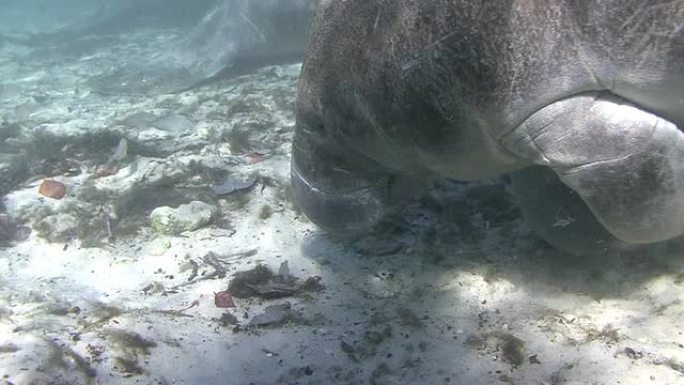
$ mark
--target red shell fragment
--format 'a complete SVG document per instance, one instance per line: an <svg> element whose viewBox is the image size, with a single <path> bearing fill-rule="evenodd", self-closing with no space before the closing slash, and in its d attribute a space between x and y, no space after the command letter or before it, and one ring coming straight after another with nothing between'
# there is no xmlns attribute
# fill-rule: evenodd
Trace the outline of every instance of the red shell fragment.
<svg viewBox="0 0 684 385"><path fill-rule="evenodd" d="M231 294L227 291L220 291L222 292L214 293L215 297L214 299L215 305L216 307L221 308L235 308L236 306L234 302Z"/></svg>
<svg viewBox="0 0 684 385"><path fill-rule="evenodd" d="M254 163L259 162L263 160L266 154L257 152L251 152L245 155L245 156L249 162Z"/></svg>
<svg viewBox="0 0 684 385"><path fill-rule="evenodd" d="M62 183L57 181L45 179L41 184L38 191L42 195L51 198L56 199L60 199L64 197L66 193L66 186Z"/></svg>
<svg viewBox="0 0 684 385"><path fill-rule="evenodd" d="M104 165L106 166L98 167L96 170L93 174L94 178L99 178L109 176L116 174L119 170L118 166L114 165Z"/></svg>

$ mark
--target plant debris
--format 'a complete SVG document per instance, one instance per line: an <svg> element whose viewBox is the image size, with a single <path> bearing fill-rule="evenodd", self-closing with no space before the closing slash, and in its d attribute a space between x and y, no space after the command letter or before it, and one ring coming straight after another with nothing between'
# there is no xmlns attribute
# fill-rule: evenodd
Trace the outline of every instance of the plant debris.
<svg viewBox="0 0 684 385"><path fill-rule="evenodd" d="M182 287L194 284L201 281L225 277L227 270L227 265L245 257L254 256L257 252L256 248L225 255L220 255L210 251L202 257L202 263L207 265L213 269L214 272L198 275L198 272L200 265L196 262L190 259L187 264L188 268L192 270L190 277L184 282L171 287L166 291L164 293L174 292ZM229 289L232 296L241 297Z"/></svg>
<svg viewBox="0 0 684 385"><path fill-rule="evenodd" d="M230 194L234 192L248 189L252 187L256 184L257 180L256 176L253 175L245 178L240 178L230 177L222 183L211 187L213 192L219 195L223 195Z"/></svg>
<svg viewBox="0 0 684 385"><path fill-rule="evenodd" d="M234 297L241 298L256 296L268 299L287 297L296 295L302 292L322 291L324 287L320 282L321 278L317 276L310 277L303 281L289 274L289 268L287 268L287 262L283 262L280 269L279 274L275 274L267 267L263 265L258 265L253 269L236 273L232 281L229 283L228 290Z"/></svg>
<svg viewBox="0 0 684 385"><path fill-rule="evenodd" d="M238 320L233 314L226 312L224 312L218 320L220 322L225 326L232 325L232 326L239 325L239 321Z"/></svg>
<svg viewBox="0 0 684 385"><path fill-rule="evenodd" d="M533 354L528 357L528 362L531 364L541 364L541 363L538 358L538 354Z"/></svg>
<svg viewBox="0 0 684 385"><path fill-rule="evenodd" d="M290 313L291 306L290 302L284 302L286 303L276 305L272 305L265 308L263 312L255 316L248 322L248 326L258 326L256 327L275 325L282 323L287 319L287 317Z"/></svg>
<svg viewBox="0 0 684 385"><path fill-rule="evenodd" d="M531 364L536 358L536 354L534 357L528 357L525 348L525 342L521 339L511 334L498 332L491 332L480 335L470 335L467 339L465 343L480 350L497 356L509 364L514 368L520 367L524 362L527 357Z"/></svg>
<svg viewBox="0 0 684 385"><path fill-rule="evenodd" d="M214 293L214 302L216 307L221 308L235 308L236 306L233 299L231 295L228 291L220 291L222 292Z"/></svg>
<svg viewBox="0 0 684 385"><path fill-rule="evenodd" d="M524 341L510 334L499 333L497 336L499 340L498 345L503 359L514 367L517 367L523 364L525 357L525 346Z"/></svg>

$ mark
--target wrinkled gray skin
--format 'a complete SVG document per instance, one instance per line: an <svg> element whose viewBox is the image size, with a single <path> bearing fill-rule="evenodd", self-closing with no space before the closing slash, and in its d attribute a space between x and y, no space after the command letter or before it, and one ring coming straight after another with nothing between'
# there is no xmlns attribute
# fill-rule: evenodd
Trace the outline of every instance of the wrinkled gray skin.
<svg viewBox="0 0 684 385"><path fill-rule="evenodd" d="M653 4L637 0L578 1L570 0L469 1L429 0L323 0L316 9L298 90L296 131L293 148L292 181L297 202L310 219L322 227L337 231L363 231L420 194L437 178L475 180L513 172L511 183L531 227L557 247L573 251L659 242L684 235L684 0Z"/></svg>

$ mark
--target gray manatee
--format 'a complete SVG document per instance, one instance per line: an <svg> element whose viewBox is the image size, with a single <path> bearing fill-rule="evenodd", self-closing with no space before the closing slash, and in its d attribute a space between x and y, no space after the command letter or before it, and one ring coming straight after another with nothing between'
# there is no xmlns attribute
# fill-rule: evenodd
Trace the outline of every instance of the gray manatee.
<svg viewBox="0 0 684 385"><path fill-rule="evenodd" d="M438 178L474 180L512 173L513 187L531 227L556 246L570 251L602 245L636 245L663 241L684 235L684 3L680 0L657 4L636 0L520 0L491 2L464 0L321 0L317 6L311 28L308 50L298 87L296 126L292 158L292 182L296 201L308 217L323 228L335 231L364 231L421 194Z"/></svg>
<svg viewBox="0 0 684 385"><path fill-rule="evenodd" d="M300 62L306 46L308 28L315 0L172 0L146 0L130 11L140 11L136 18L126 12L84 29L76 29L65 35L60 33L54 37L68 42L76 39L63 39L69 36L81 37L85 34L107 34L129 30L136 26L161 26L174 25L180 37L163 44L150 44L147 50L103 73L91 77L88 81L89 86L97 92L107 94L154 94L179 92L211 83L221 79L232 78L253 72L257 69L269 65ZM155 5L164 9L155 11Z"/></svg>

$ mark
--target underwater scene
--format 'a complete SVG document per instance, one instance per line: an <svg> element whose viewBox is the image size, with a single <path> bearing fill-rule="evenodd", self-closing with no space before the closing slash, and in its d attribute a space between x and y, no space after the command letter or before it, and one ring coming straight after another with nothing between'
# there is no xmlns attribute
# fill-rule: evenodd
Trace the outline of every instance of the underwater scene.
<svg viewBox="0 0 684 385"><path fill-rule="evenodd" d="M0 385L234 384L603 385L684 385L684 0L650 3L628 0L482 2L466 0L0 0Z"/></svg>

